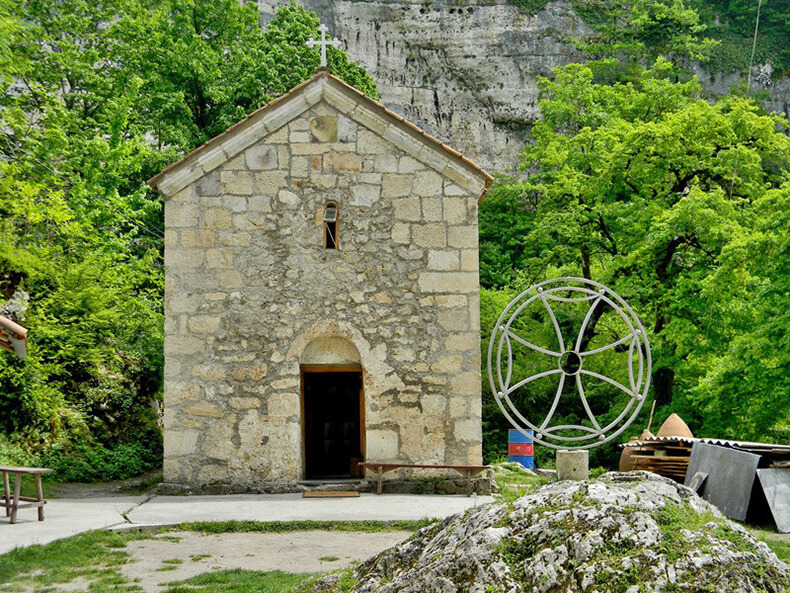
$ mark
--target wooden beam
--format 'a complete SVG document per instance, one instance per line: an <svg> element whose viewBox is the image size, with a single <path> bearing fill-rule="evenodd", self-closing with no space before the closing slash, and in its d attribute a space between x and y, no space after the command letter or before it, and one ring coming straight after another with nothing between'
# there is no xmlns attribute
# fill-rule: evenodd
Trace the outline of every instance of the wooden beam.
<svg viewBox="0 0 790 593"><path fill-rule="evenodd" d="M18 339L25 339L28 331L27 329L7 318L0 315L0 329L4 330L8 334Z"/></svg>

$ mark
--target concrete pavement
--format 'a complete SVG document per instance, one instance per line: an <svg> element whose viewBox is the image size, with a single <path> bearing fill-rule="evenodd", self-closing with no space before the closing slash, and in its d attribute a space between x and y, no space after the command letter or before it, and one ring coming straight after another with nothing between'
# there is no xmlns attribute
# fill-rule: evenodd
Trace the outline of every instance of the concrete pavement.
<svg viewBox="0 0 790 593"><path fill-rule="evenodd" d="M50 499L45 508L45 522L37 522L35 509L20 509L17 524L10 525L7 519L0 515L0 555L15 548L47 543L83 532L97 529L170 526L188 522L204 522L233 520L269 522L274 521L387 520L416 520L426 518L442 518L494 500L488 496L455 496L388 494L361 494L359 498L302 498L300 493L265 495L118 497L84 499Z"/></svg>
<svg viewBox="0 0 790 593"><path fill-rule="evenodd" d="M24 547L36 544L44 544L84 532L112 527L126 522L123 515L132 508L146 500L142 495L133 497L116 497L85 499L50 499L44 507L45 521L38 522L36 509L19 509L17 516L17 523L11 525L4 513L0 513L0 555L18 547Z"/></svg>

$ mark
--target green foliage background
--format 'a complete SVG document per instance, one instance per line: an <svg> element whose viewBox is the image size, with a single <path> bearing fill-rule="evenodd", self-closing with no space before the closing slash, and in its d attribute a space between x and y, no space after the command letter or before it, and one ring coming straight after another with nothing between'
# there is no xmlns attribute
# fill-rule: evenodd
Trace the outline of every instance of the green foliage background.
<svg viewBox="0 0 790 593"><path fill-rule="evenodd" d="M61 480L121 479L161 464L161 433L158 425L163 369L163 223L161 199L144 182L169 164L313 74L320 61L318 51L304 46L307 38L319 35L317 16L294 4L282 7L267 28L260 28L257 5L238 1L156 0L0 0L0 304L18 289L30 294L30 306L24 323L29 329L29 356L24 361L0 351L0 462L47 465L56 469ZM329 48L329 65L338 76L375 98L374 81L340 51Z"/></svg>
<svg viewBox="0 0 790 593"><path fill-rule="evenodd" d="M284 6L264 29L254 2L181 0L0 0L0 303L20 289L30 294L28 359L0 352L0 462L50 465L66 480L118 479L159 465L161 452L163 228L161 199L144 184L147 178L309 76L318 65L318 52L305 47L306 38L318 35L318 18L295 4ZM745 90L707 101L690 69L696 60L711 60L711 70L746 70L754 7L742 0L639 0L635 2L572 1L593 32L577 43L587 62L562 67L540 82L542 115L524 151L524 178L498 180L480 210L483 349L499 312L515 294L535 282L560 275L581 275L609 284L632 304L648 327L655 361L654 396L659 407L654 428L672 411L681 413L698 435L790 442L790 199L787 121L764 112ZM764 2L756 62L772 60L775 75L788 72L788 1ZM507 426L484 381L484 454L487 461L505 455ZM329 64L336 74L374 98L375 82L342 52L329 48ZM548 383L533 385L514 396L531 409L546 408L557 387ZM545 319L533 315L520 329L551 347L553 338ZM608 404L617 394L592 384L589 397L602 417L612 417ZM616 337L618 326L603 317L590 339L591 347ZM516 354L517 373L543 370L532 356ZM612 447L596 450L592 463L613 464L618 452ZM615 352L599 361L599 370L616 372L620 366ZM545 0L513 0L526 12L544 9ZM560 319L569 329L579 322L578 311ZM646 422L647 407L631 432L639 432ZM551 456L538 448L539 464Z"/></svg>
<svg viewBox="0 0 790 593"><path fill-rule="evenodd" d="M786 117L768 113L742 88L722 98L707 100L688 66L718 50L694 10L680 1L644 0L603 19L594 33L579 42L589 61L557 68L552 77L539 80L542 119L535 124L523 154L524 179L501 178L481 205L481 282L489 288L482 293L483 336L488 336L506 300L537 281L560 276L580 276L602 282L622 295L643 319L653 348L652 396L658 406L653 431L672 412L679 412L698 436L790 442L790 351L787 347L790 317L786 299L790 266L788 211L790 192L790 142ZM505 423L488 388L484 385L485 449L489 460L505 453ZM532 413L548 408L558 387L531 383L529 392L517 394ZM542 347L557 350L544 321L523 328ZM619 452L612 446L594 450L593 463L614 465ZM515 362L516 378L534 373L534 352ZM602 386L597 413L612 417L605 399L618 397L618 390ZM618 338L603 318L591 333L591 342L610 332L609 344ZM647 422L648 405L624 438L642 431ZM563 392L563 406L571 405L577 395ZM617 369L614 358L596 370Z"/></svg>

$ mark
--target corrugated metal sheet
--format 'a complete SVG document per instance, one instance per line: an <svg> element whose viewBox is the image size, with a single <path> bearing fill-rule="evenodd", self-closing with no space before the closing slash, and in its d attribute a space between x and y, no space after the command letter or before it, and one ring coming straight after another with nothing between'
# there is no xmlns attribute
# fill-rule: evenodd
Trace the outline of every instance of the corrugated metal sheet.
<svg viewBox="0 0 790 593"><path fill-rule="evenodd" d="M727 440L711 438L685 437L674 437L667 436L663 437L655 437L639 441L626 443L621 446L626 447L638 447L653 443L666 442L677 442L691 444L698 442L749 451L762 452L790 453L790 445Z"/></svg>

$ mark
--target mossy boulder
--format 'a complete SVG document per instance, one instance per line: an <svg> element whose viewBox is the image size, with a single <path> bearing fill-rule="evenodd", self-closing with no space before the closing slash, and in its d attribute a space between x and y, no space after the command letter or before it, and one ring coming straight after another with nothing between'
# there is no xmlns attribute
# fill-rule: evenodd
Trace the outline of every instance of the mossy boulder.
<svg viewBox="0 0 790 593"><path fill-rule="evenodd" d="M551 483L511 503L497 503L481 506L419 531L414 538L365 561L352 572L330 575L311 584L311 591L404 592L513 592L620 591L632 593L659 591L752 591L781 592L790 586L790 570L768 548L689 489L670 480L646 472L608 473L593 481Z"/></svg>

